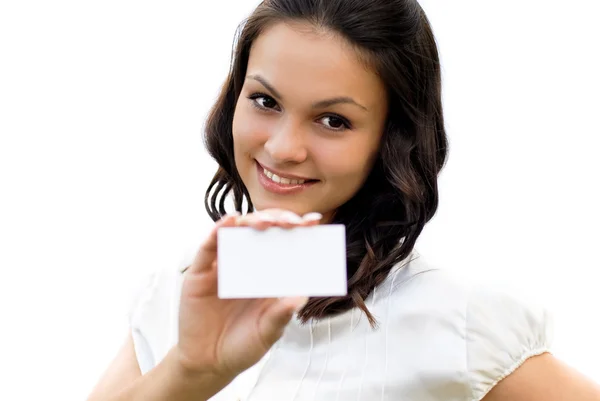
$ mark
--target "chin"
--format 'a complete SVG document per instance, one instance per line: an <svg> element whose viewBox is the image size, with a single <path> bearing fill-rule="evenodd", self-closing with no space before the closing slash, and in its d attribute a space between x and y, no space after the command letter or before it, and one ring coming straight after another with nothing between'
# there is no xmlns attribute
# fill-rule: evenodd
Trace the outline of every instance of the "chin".
<svg viewBox="0 0 600 401"><path fill-rule="evenodd" d="M255 203L253 202L254 209L257 211L268 209L280 209L290 211L295 213L301 216L309 212L306 211L306 207L302 207L292 202L281 202L260 200Z"/></svg>
<svg viewBox="0 0 600 401"><path fill-rule="evenodd" d="M259 196L263 194L260 194L254 198L250 192L250 197L255 211L265 210L266 209L280 209L290 211L295 213L301 215L308 213L306 205L303 205L299 202L289 199L285 200L269 199L269 197Z"/></svg>

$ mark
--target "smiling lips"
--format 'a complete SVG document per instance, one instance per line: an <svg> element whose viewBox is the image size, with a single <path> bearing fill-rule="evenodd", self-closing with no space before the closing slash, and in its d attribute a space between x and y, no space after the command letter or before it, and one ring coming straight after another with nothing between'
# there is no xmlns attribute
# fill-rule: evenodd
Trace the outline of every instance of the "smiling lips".
<svg viewBox="0 0 600 401"><path fill-rule="evenodd" d="M292 176L284 177L277 174L264 167L260 163L256 162L259 181L266 190L278 194L292 194L297 193L309 187L318 182L318 180L303 178Z"/></svg>

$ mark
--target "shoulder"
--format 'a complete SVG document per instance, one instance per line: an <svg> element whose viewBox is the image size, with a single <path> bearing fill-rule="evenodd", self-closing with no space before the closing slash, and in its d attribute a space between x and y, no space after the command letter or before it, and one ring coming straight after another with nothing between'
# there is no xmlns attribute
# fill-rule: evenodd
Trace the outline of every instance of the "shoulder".
<svg viewBox="0 0 600 401"><path fill-rule="evenodd" d="M503 379L512 373L530 358L551 351L553 340L553 319L549 311L540 305L524 299L506 290L500 290L486 286L479 286L471 289L467 306L466 325L466 343L468 372L473 391L474 399L480 400Z"/></svg>
<svg viewBox="0 0 600 401"><path fill-rule="evenodd" d="M543 307L524 299L508 289L472 280L444 268L432 265L427 259L417 253L418 257L412 260L402 268L393 270L385 284L390 293L390 300L394 305L395 322L399 330L406 331L406 326L410 324L437 357L439 366L446 365L457 370L451 380L462 381L472 400L480 400L500 381L514 371L531 357L550 351L553 338L553 327L551 314Z"/></svg>
<svg viewBox="0 0 600 401"><path fill-rule="evenodd" d="M476 329L480 324L498 331L504 328L513 328L517 326L524 328L532 328L532 324L540 324L544 329L551 325L551 316L546 308L521 296L508 288L471 278L459 273L431 263L427 258L415 251L412 257L401 263L393 269L379 291L387 290L391 298L398 300L409 298L415 307L434 309L447 312L451 310L462 311L452 316L463 324L468 329Z"/></svg>
<svg viewBox="0 0 600 401"><path fill-rule="evenodd" d="M448 311L452 309L465 311L472 285L454 272L432 263L424 256L415 250L405 260L397 264L390 272L387 278L378 291L388 292L392 302L402 308L409 306L422 312L433 311ZM460 316L464 320L465 314L460 312ZM454 315L455 319L459 316Z"/></svg>

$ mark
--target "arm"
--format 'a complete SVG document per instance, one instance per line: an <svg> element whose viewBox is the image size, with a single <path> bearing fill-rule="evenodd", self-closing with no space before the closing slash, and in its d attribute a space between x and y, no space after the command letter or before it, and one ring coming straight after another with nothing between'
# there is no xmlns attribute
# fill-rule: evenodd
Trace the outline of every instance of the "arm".
<svg viewBox="0 0 600 401"><path fill-rule="evenodd" d="M154 401L206 401L228 384L230 380L206 374L190 373L182 367L175 348L171 350L163 360L153 369L142 376L135 355L131 333L127 340L86 401L131 401L135 400Z"/></svg>
<svg viewBox="0 0 600 401"><path fill-rule="evenodd" d="M571 368L562 363L550 354L546 353L529 359L519 368L500 382L484 397L483 401L600 401L600 387Z"/></svg>
<svg viewBox="0 0 600 401"><path fill-rule="evenodd" d="M124 388L130 383L137 379L142 375L136 359L132 336L130 332L127 339L118 353L100 379L94 388L87 401L99 401L109 399L109 394L115 394L120 390Z"/></svg>

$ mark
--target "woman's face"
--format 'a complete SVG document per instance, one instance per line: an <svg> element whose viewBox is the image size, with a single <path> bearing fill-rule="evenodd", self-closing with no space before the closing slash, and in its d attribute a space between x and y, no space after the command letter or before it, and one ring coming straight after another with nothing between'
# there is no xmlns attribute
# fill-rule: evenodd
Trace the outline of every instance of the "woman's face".
<svg viewBox="0 0 600 401"><path fill-rule="evenodd" d="M233 124L234 151L236 166L256 209L278 208L290 210L300 215L310 212L321 212L326 222L336 209L350 199L364 183L376 158L387 114L387 98L384 84L376 74L368 70L348 43L330 32L316 32L310 25L278 23L265 31L255 40L251 49L245 81L236 106Z"/></svg>

